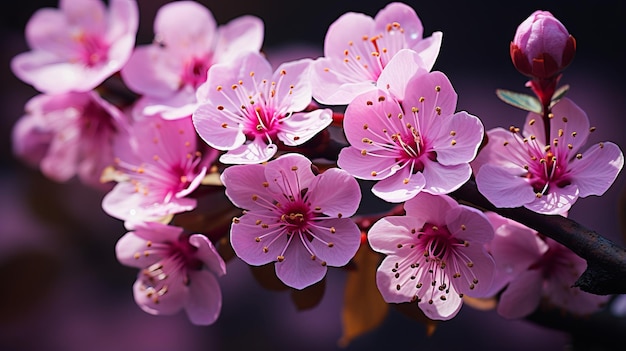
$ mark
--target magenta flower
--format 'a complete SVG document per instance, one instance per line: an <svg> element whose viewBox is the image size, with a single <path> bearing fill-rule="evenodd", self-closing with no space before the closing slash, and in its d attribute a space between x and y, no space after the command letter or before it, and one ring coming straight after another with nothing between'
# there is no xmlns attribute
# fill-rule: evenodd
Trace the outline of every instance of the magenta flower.
<svg viewBox="0 0 626 351"><path fill-rule="evenodd" d="M537 10L518 26L513 40L510 46L510 54L515 67L522 73L530 77L545 79L555 76L568 66L573 60L576 48L576 42L562 23L549 12Z"/></svg>
<svg viewBox="0 0 626 351"><path fill-rule="evenodd" d="M569 99L564 98L553 107L550 122L550 139L545 141L543 120L539 114L529 113L523 130L513 127L508 130L501 128L492 129L488 133L489 142L479 154L472 165L476 172L476 180L478 188L483 195L497 207L516 207L523 206L533 211L546 214L562 214L569 210L578 198L593 195L602 195L611 185L624 165L623 155L618 146L610 142L599 143L592 146L584 153L579 152L590 134L589 120L584 112Z"/></svg>
<svg viewBox="0 0 626 351"><path fill-rule="evenodd" d="M111 191L103 197L102 206L105 212L111 216L125 221L126 227L130 229L137 222L159 220L168 215L191 210L196 207L196 200L187 196L198 187L205 176L209 167L217 159L217 151L202 144L198 139L190 119L164 120L156 116L137 120L133 125L130 137L120 138L115 147L116 157L114 167L116 171L115 179L119 181Z"/></svg>
<svg viewBox="0 0 626 351"><path fill-rule="evenodd" d="M158 10L154 22L155 41L151 44L137 47L121 72L124 81L130 89L146 98L144 113L151 115L159 113L166 119L180 118L191 115L197 106L196 89L206 81L208 68L217 63L231 62L235 57L250 51L258 52L262 46L264 34L264 25L261 19L253 16L244 16L234 19L228 23L218 27L212 13L200 3L193 1L176 1L164 5Z"/></svg>
<svg viewBox="0 0 626 351"><path fill-rule="evenodd" d="M13 129L12 136L13 150L16 155L28 163L39 167L45 176L59 182L65 182L77 175L82 182L97 188L102 187L100 180L103 171L113 160L113 140L115 135L127 132L128 124L126 116L117 108L103 99L97 93L93 92L70 93L55 95L38 95L28 101L25 108L26 114L18 120Z"/></svg>
<svg viewBox="0 0 626 351"><path fill-rule="evenodd" d="M507 318L522 318L534 312L543 300L548 304L578 315L585 315L598 311L611 297L586 293L572 286L586 268L586 261L564 246L549 238L537 234L537 232L521 224L493 213L486 214L495 230L495 237L488 247L496 262L498 276L502 277L500 286L505 288L500 294L497 313Z"/></svg>
<svg viewBox="0 0 626 351"><path fill-rule="evenodd" d="M108 11L101 0L59 0L59 9L46 8L38 10L30 19L26 27L26 38L31 50L13 57L11 67L15 75L23 81L34 86L38 90L45 93L58 94L73 91L86 92L93 89L122 68L127 61L134 47L139 18L138 8L135 0L109 0L110 7Z"/></svg>
<svg viewBox="0 0 626 351"><path fill-rule="evenodd" d="M193 114L193 121L198 133L206 143L217 149L228 151L220 157L220 161L227 164L239 164L260 163L271 159L279 148L275 142L279 141L288 146L300 145L310 139L332 122L332 111L328 109L319 109L309 112L302 112L312 101L309 74L311 59L302 59L281 64L274 73L270 64L260 53L248 53L230 64L216 64L209 69L208 80L197 92L201 105Z"/></svg>
<svg viewBox="0 0 626 351"><path fill-rule="evenodd" d="M485 215L476 209L461 205L446 195L433 195L421 193L404 204L406 216L388 216L374 223L368 233L368 241L373 250L386 255L376 272L376 280L378 288L386 302L393 303L416 302L427 317L437 320L448 320L454 317L462 307L462 296L483 297L489 292L495 270L494 259L485 251L484 244L493 239L494 231Z"/></svg>
<svg viewBox="0 0 626 351"><path fill-rule="evenodd" d="M411 49L417 53L425 70L431 70L439 53L442 40L442 32L434 32L431 37L423 38L423 25L413 8L403 3L392 2L378 12L375 18L359 13L347 12L331 24L326 34L324 45L324 56L316 60L313 66L313 96L320 103L330 105L340 105L347 104L359 94L374 89L381 73L395 54L402 49Z"/></svg>
<svg viewBox="0 0 626 351"><path fill-rule="evenodd" d="M115 247L117 259L124 265L141 269L133 286L135 301L142 310L153 315L172 315L183 309L192 323L198 325L209 325L215 322L220 314L222 303L222 295L219 283L217 278L226 274L225 263L211 242L201 234L187 235L182 228L154 222L137 224L134 231L129 232L119 239Z"/></svg>
<svg viewBox="0 0 626 351"><path fill-rule="evenodd" d="M329 169L317 176L311 170L311 161L299 154L286 154L265 164L236 165L226 168L221 177L226 189L226 194L235 205L246 210L244 215L233 220L230 235L231 244L237 256L250 265L258 266L274 262L277 277L291 288L302 289L319 281L325 276L328 266L342 267L354 256L360 244L360 231L356 224L348 217L354 214L359 205L361 194L357 181L346 172L336 168Z"/></svg>
<svg viewBox="0 0 626 351"><path fill-rule="evenodd" d="M403 61L396 61L398 65L389 65L383 74L389 76L389 80L385 79L386 90L379 89L358 95L347 107L344 118L344 130L350 146L341 150L338 159L338 165L357 178L378 181L371 189L375 195L389 202L400 202L408 200L423 191L437 195L452 192L468 180L471 174L470 162L475 156L483 135L483 126L478 118L465 112L455 112L457 95L447 77L442 72L418 73L405 83L401 79L407 79L402 73ZM387 70L398 67L397 75Z"/></svg>

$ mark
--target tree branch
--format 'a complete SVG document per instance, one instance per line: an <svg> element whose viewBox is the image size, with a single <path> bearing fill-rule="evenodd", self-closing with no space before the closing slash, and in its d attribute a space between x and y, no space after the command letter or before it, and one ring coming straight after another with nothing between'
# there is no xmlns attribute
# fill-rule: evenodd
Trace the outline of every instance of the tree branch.
<svg viewBox="0 0 626 351"><path fill-rule="evenodd" d="M522 207L516 208L497 208L486 199L478 190L474 181L470 180L451 195L459 201L472 206L495 212L501 215L523 224L562 244L587 261L587 268L573 285L586 292L598 295L619 294L626 294L626 250L592 230L586 228L574 221L565 217L557 215L546 215L537 213Z"/></svg>

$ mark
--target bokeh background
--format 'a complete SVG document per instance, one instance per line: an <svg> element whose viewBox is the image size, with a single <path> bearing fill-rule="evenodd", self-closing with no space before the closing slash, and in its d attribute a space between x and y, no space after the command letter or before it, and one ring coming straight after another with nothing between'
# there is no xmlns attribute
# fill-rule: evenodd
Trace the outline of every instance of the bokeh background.
<svg viewBox="0 0 626 351"><path fill-rule="evenodd" d="M173 351L228 350L362 350L380 348L399 350L569 350L568 335L560 331L542 328L528 321L506 321L491 311L478 311L466 305L455 319L439 325L433 336L427 338L424 326L393 310L381 327L355 340L346 348L338 348L337 342L341 335L341 307L345 272L336 268L329 271L325 295L318 307L298 312L287 293L271 292L260 287L245 264L235 259L227 263L228 274L220 280L224 295L222 315L213 326L201 327L190 325L183 313L170 317L155 317L142 312L133 301L131 288L137 271L120 265L115 259L114 244L125 231L120 222L107 216L100 208L101 194L74 181L58 185L13 157L11 146L11 129L23 112L25 102L38 92L17 79L10 70L9 63L13 56L28 49L23 36L24 25L39 7L57 7L57 0L24 0L0 5L0 351L33 350L68 351L132 350ZM448 75L459 95L458 109L480 116L486 128L523 124L525 113L503 103L494 94L498 87L525 93L525 78L515 71L510 61L508 47L518 24L537 9L550 11L565 24L578 41L578 54L560 82L572 86L568 96L586 111L597 129L590 142L611 140L626 149L626 90L624 86L624 49L626 6L624 1L529 1L405 1L415 8L425 27L425 35L441 30L445 36L436 68ZM255 15L265 20L265 51L274 57L297 58L306 55L320 55L327 27L344 12L353 11L373 15L388 3L380 0L349 1L321 0L306 2L284 0L203 0L220 25L243 14ZM622 172L605 196L579 199L569 216L623 246L622 221L626 216L621 206L626 176ZM137 44L146 44L152 39L152 19L164 0L138 0L141 16Z"/></svg>

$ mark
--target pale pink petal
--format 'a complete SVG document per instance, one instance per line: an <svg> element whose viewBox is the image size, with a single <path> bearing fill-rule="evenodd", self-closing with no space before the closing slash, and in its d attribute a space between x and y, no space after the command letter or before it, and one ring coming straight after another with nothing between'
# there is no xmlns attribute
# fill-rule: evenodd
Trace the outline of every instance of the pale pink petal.
<svg viewBox="0 0 626 351"><path fill-rule="evenodd" d="M457 189L465 183L470 177L472 172L469 163L464 163L455 165L445 166L437 162L424 157L424 169L422 172L425 183L424 189L422 190L436 195L449 193Z"/></svg>
<svg viewBox="0 0 626 351"><path fill-rule="evenodd" d="M332 69L328 68L334 66L333 61L324 57L321 57L316 59L311 68L312 73L311 78L312 90L313 98L319 103L327 105L347 105L357 96L368 91L374 90L376 87L374 80L369 80L350 82L346 82L346 77L338 71L342 68Z"/></svg>
<svg viewBox="0 0 626 351"><path fill-rule="evenodd" d="M276 70L272 77L272 82L277 82L276 87L273 88L276 94L274 98L275 103L282 108L284 112L293 111L299 111L303 110L311 103L312 95L310 76L310 66L313 61L307 58L302 59L281 64ZM271 67L268 61L267 65Z"/></svg>
<svg viewBox="0 0 626 351"><path fill-rule="evenodd" d="M572 183L578 187L580 197L585 197L591 195L602 196L613 183L624 165L624 157L619 147L615 144L611 142L605 142L603 143L594 145L584 152L581 159L573 158L570 162L570 175Z"/></svg>
<svg viewBox="0 0 626 351"><path fill-rule="evenodd" d="M404 100L406 87L409 80L415 76L418 75L427 73L430 69L426 68L424 63L418 53L409 49L402 49L395 54L381 73L376 84L380 89L387 90L397 99L401 101Z"/></svg>
<svg viewBox="0 0 626 351"><path fill-rule="evenodd" d="M376 31L381 32L388 30L387 26L395 22L399 23L401 25L406 37L407 44L411 46L422 40L424 31L422 23L420 19L413 8L406 4L398 2L392 2L387 5L378 12L374 18L376 26L375 27Z"/></svg>
<svg viewBox="0 0 626 351"><path fill-rule="evenodd" d="M443 165L453 165L470 162L476 155L484 134L484 129L480 119L465 112L458 112L451 117L448 124L443 122L440 135L429 137L433 138L432 143L432 148L436 150L437 158L437 162Z"/></svg>
<svg viewBox="0 0 626 351"><path fill-rule="evenodd" d="M210 325L214 323L220 315L222 304L222 292L218 280L214 274L205 270L189 271L189 294L186 300L185 309L186 313L190 320L195 325Z"/></svg>
<svg viewBox="0 0 626 351"><path fill-rule="evenodd" d="M414 269L409 265L403 263L407 260L410 260L410 257L386 256L377 269L376 274L376 281L377 287L384 300L389 303L399 303L410 302L416 294L418 292L414 284L406 281L413 273ZM398 272L400 279L394 277ZM398 268L395 267L398 263Z"/></svg>
<svg viewBox="0 0 626 351"><path fill-rule="evenodd" d="M361 13L347 12L342 15L333 22L329 27L325 36L324 47L324 56L341 60L345 57L344 50L348 42L356 42L357 39L361 39L361 33L366 34L371 32L374 28L375 23L373 18Z"/></svg>
<svg viewBox="0 0 626 351"><path fill-rule="evenodd" d="M212 47L216 30L216 22L211 12L201 4L193 1L178 1L165 4L158 11L154 21L154 31L158 36L167 46L169 51L185 58L189 53L195 53L209 51ZM181 22L181 18L186 19Z"/></svg>
<svg viewBox="0 0 626 351"><path fill-rule="evenodd" d="M267 188L262 185L266 182L264 170L266 166L255 164L253 165L236 165L228 167L221 173L221 182L226 186L225 193L233 204L243 209L252 210L262 210L266 208L265 204L260 203L252 199L254 195L273 197L273 194L268 192Z"/></svg>
<svg viewBox="0 0 626 351"><path fill-rule="evenodd" d="M79 1L73 0L61 0L59 3L59 8L67 17L68 22L89 30L91 32L102 32L106 27L104 22L106 18L106 8L103 2L98 0L83 0Z"/></svg>
<svg viewBox="0 0 626 351"><path fill-rule="evenodd" d="M474 243L482 244L490 242L494 237L494 231L492 225L482 211L468 206L461 206L453 208L445 214L445 222L450 233L456 238L473 242Z"/></svg>
<svg viewBox="0 0 626 351"><path fill-rule="evenodd" d="M296 289L302 289L320 281L325 275L327 271L327 267L323 265L317 260L312 260L310 254L301 242L295 242L298 238L294 238L294 242L290 244L285 253L283 262L275 262L275 269L277 277L285 284Z"/></svg>
<svg viewBox="0 0 626 351"><path fill-rule="evenodd" d="M121 71L121 76L125 84L133 91L139 94L149 94L149 96L157 98L164 98L168 97L179 88L180 83L179 70L182 70L181 63L169 57L169 53L159 46L150 45L137 47Z"/></svg>
<svg viewBox="0 0 626 351"><path fill-rule="evenodd" d="M417 219L422 223L419 227L423 226L423 223L428 222L433 224L442 226L446 224L445 222L446 214L452 209L458 206L458 204L455 200L448 196L442 195L434 195L422 192L413 198L409 200L404 204L404 208L408 217Z"/></svg>
<svg viewBox="0 0 626 351"><path fill-rule="evenodd" d="M269 189L282 197L282 194L291 195L299 194L302 189L309 188L316 178L311 168L312 163L308 158L300 154L294 153L290 153L281 156L266 165L264 171L265 178L269 184Z"/></svg>
<svg viewBox="0 0 626 351"><path fill-rule="evenodd" d="M250 164L261 163L269 160L276 154L277 150L276 144L267 144L260 138L253 139L253 141L229 150L219 158L220 162L227 164Z"/></svg>
<svg viewBox="0 0 626 351"><path fill-rule="evenodd" d="M309 189L308 201L312 208L319 208L319 211L331 217L348 217L353 215L359 207L361 198L361 193L359 185L357 181L345 171L335 168L330 168L318 176Z"/></svg>
<svg viewBox="0 0 626 351"><path fill-rule="evenodd" d="M282 252L287 243L288 238L284 233L276 231L275 228L264 228L260 225L256 224L258 219L266 220L272 213L268 211L263 212L259 211L255 211L247 214L239 218L237 223L235 223L231 226L230 237L231 244L236 255L249 265L258 266L266 264L277 260L277 258ZM311 261L310 256L305 259ZM288 265L296 263L291 261ZM298 246L303 246L299 242Z"/></svg>
<svg viewBox="0 0 626 351"><path fill-rule="evenodd" d="M264 23L259 17L245 15L231 20L227 23L218 27L218 39L215 45L214 58L216 62L229 62L245 52L252 51L258 52L262 47L264 36Z"/></svg>
<svg viewBox="0 0 626 351"><path fill-rule="evenodd" d="M557 186L550 188L549 192L544 194L539 198L535 197L533 201L524 205L527 208L535 212L552 215L555 214L563 214L568 211L578 198L578 188L573 185L569 185L562 188Z"/></svg>
<svg viewBox="0 0 626 351"><path fill-rule="evenodd" d="M522 175L526 172L522 167L516 168L503 168L499 166L489 164L485 164L480 168L476 177L477 186L480 192L493 204L497 207L506 208L518 207L527 204L531 203L537 199L532 187Z"/></svg>
<svg viewBox="0 0 626 351"><path fill-rule="evenodd" d="M360 95L353 100L347 107L345 112L343 124L344 132L350 145L367 150L377 150L382 148L376 143L390 144L389 137L382 133L383 130L389 130L391 124L395 127L393 130L402 130L406 129L406 121L397 118L389 119L388 116L397 116L403 113L398 103L386 92L382 90L376 89ZM363 142L364 138L372 139L373 143Z"/></svg>
<svg viewBox="0 0 626 351"><path fill-rule="evenodd" d="M388 157L377 157L367 154L363 155L361 150L351 146L349 147L344 147L340 152L338 158L338 166L357 178L369 180L379 180L384 179L395 173L395 167L393 170L391 166L395 164L394 155L389 152L379 151L375 152L378 154L387 154Z"/></svg>
<svg viewBox="0 0 626 351"><path fill-rule="evenodd" d="M204 104L199 106L195 111L192 116L193 123L197 132L202 139L210 146L220 150L232 150L240 147L246 142L246 137L243 131L243 125L231 123L221 115L214 112L214 107L208 104Z"/></svg>
<svg viewBox="0 0 626 351"><path fill-rule="evenodd" d="M140 271L137 280L133 285L134 299L138 306L144 311L153 315L172 315L180 311L184 306L186 298L188 294L189 287L183 283L183 274L175 274L167 277L169 283L167 293L159 297L157 302L155 302L155 294L149 294L145 288L143 281L145 277L144 273Z"/></svg>
<svg viewBox="0 0 626 351"><path fill-rule="evenodd" d="M340 267L346 265L355 255L360 245L361 236L361 232L357 225L350 218L330 218L316 221L316 224L308 227L315 239L310 242L312 250L319 259L326 262L328 266ZM334 232L330 231L332 227Z"/></svg>
<svg viewBox="0 0 626 351"><path fill-rule="evenodd" d="M280 140L287 146L295 146L300 145L308 141L321 131L331 124L333 111L329 109L318 109L313 111L305 113L294 113L288 118L282 120L281 128L277 135Z"/></svg>
<svg viewBox="0 0 626 351"><path fill-rule="evenodd" d="M164 257L158 252L147 255L144 254L149 247L147 245L147 240L136 235L132 232L127 233L118 240L115 246L115 251L117 259L121 264L132 267L139 268L147 267L157 262Z"/></svg>
<svg viewBox="0 0 626 351"><path fill-rule="evenodd" d="M443 33L439 31L431 33L433 34L429 37L425 38L417 43L413 48L413 49L419 53L420 58L423 63L426 70L431 71L433 67L440 52L441 44L442 46Z"/></svg>
<svg viewBox="0 0 626 351"><path fill-rule="evenodd" d="M541 270L529 270L520 273L509 285L500 297L497 309L498 314L506 318L515 319L524 317L532 313L539 305L541 297L542 283Z"/></svg>
<svg viewBox="0 0 626 351"><path fill-rule="evenodd" d="M402 242L407 242L411 240L416 240L411 237L411 229L418 229L422 228L425 222L418 219L412 216L388 216L377 221L369 230L367 236L370 246L376 251L387 255L391 255L398 251L397 243Z"/></svg>
<svg viewBox="0 0 626 351"><path fill-rule="evenodd" d="M374 194L384 200L390 202L397 203L409 200L423 190L427 184L424 175L420 173L411 174L409 166L405 166L396 173L384 179L378 181L371 189Z"/></svg>
<svg viewBox="0 0 626 351"><path fill-rule="evenodd" d="M199 249L195 254L197 258L201 260L207 267L211 273L211 276L222 276L226 274L226 267L225 263L210 240L206 236L199 234L192 234L189 238L189 243Z"/></svg>
<svg viewBox="0 0 626 351"><path fill-rule="evenodd" d="M164 203L161 199L153 199L153 201L146 201L144 193L137 193L135 185L129 182L121 182L105 195L102 202L102 207L105 212L112 217L126 221L126 228L134 227L134 223L148 221L156 221L169 214L178 213L193 210L197 204L196 199L188 198L173 199L169 202Z"/></svg>
<svg viewBox="0 0 626 351"><path fill-rule="evenodd" d="M447 118L456 112L456 108L458 96L450 81L444 73L437 71L426 74L417 75L410 80L406 89L406 93L403 105L408 115L412 107L419 108L419 132L428 137L439 134L438 129L441 123L439 120L443 117Z"/></svg>
<svg viewBox="0 0 626 351"><path fill-rule="evenodd" d="M463 257L468 257L469 261L473 263L472 267L465 266L460 268L461 277L454 281L454 285L457 292L473 297L489 297L492 293L491 287L494 280L496 265L492 256L487 253L484 247L478 242L471 241L470 247L459 248L457 252L462 253ZM488 230L493 234L493 229L491 228ZM470 234L468 234L468 239L471 239ZM472 233L478 234L476 231Z"/></svg>
<svg viewBox="0 0 626 351"><path fill-rule="evenodd" d="M576 153L586 142L589 135L589 129L590 127L589 120L585 112L568 98L564 98L554 105L551 111L554 117L551 119L550 128L550 132L551 140L558 138L560 134L564 135L560 139L559 146L565 150L565 147L571 144L570 153Z"/></svg>
<svg viewBox="0 0 626 351"><path fill-rule="evenodd" d="M454 291L454 286L450 286L450 294L446 294L446 300L442 300L438 297L429 297L429 293L426 293L418 305L427 317L434 320L450 320L459 312L463 304L461 298L458 293ZM428 302L432 299L432 303Z"/></svg>

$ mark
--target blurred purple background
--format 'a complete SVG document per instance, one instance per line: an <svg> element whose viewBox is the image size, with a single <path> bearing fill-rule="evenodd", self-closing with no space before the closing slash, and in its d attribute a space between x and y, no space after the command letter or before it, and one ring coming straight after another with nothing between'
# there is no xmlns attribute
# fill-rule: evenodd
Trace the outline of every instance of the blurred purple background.
<svg viewBox="0 0 626 351"><path fill-rule="evenodd" d="M221 281L224 297L222 314L214 326L193 327L182 313L172 317L155 317L142 312L133 301L132 286L137 271L120 265L114 255L114 244L125 231L121 222L107 216L100 208L101 194L78 183L56 184L14 158L11 151L10 129L22 114L25 102L38 92L17 79L10 70L9 61L14 55L27 50L23 33L25 24L38 7L57 7L57 1L26 0L19 2L2 2L0 13L0 58L2 66L0 137L0 255L0 350L100 351L109 350L193 351L200 350L290 350L359 350L383 347L398 350L566 350L569 337L564 333L539 327L527 321L506 321L491 311L477 311L466 305L455 319L440 324L432 337L426 337L424 327L393 310L380 328L355 340L345 349L336 347L342 331L340 310L345 272L330 268L324 299L315 309L298 312L287 294L266 291L255 282L247 266L235 259L227 264L228 273ZM578 43L578 54L560 82L571 86L569 97L585 110L597 129L589 142L612 141L624 148L626 144L624 123L626 103L623 71L626 6L622 1L584 1L477 2L409 1L423 21L426 36L439 29L444 33L443 45L435 69L448 74L459 95L458 110L466 110L482 118L486 128L523 123L526 114L497 100L494 89L501 88L523 92L526 79L515 71L510 61L508 47L518 24L537 9L548 10L563 22ZM285 0L261 1L231 0L227 1L200 1L212 11L219 24L244 14L257 15L266 22L265 47L269 55L280 53L297 58L304 52L321 52L326 28L340 15L348 11L362 12L372 16L388 2L384 1L329 1L300 2ZM569 214L572 218L623 246L621 221L626 217L621 205L626 177L622 172L605 196L580 199ZM158 8L168 0L138 0L141 14L138 44L148 43L152 38L152 20Z"/></svg>

